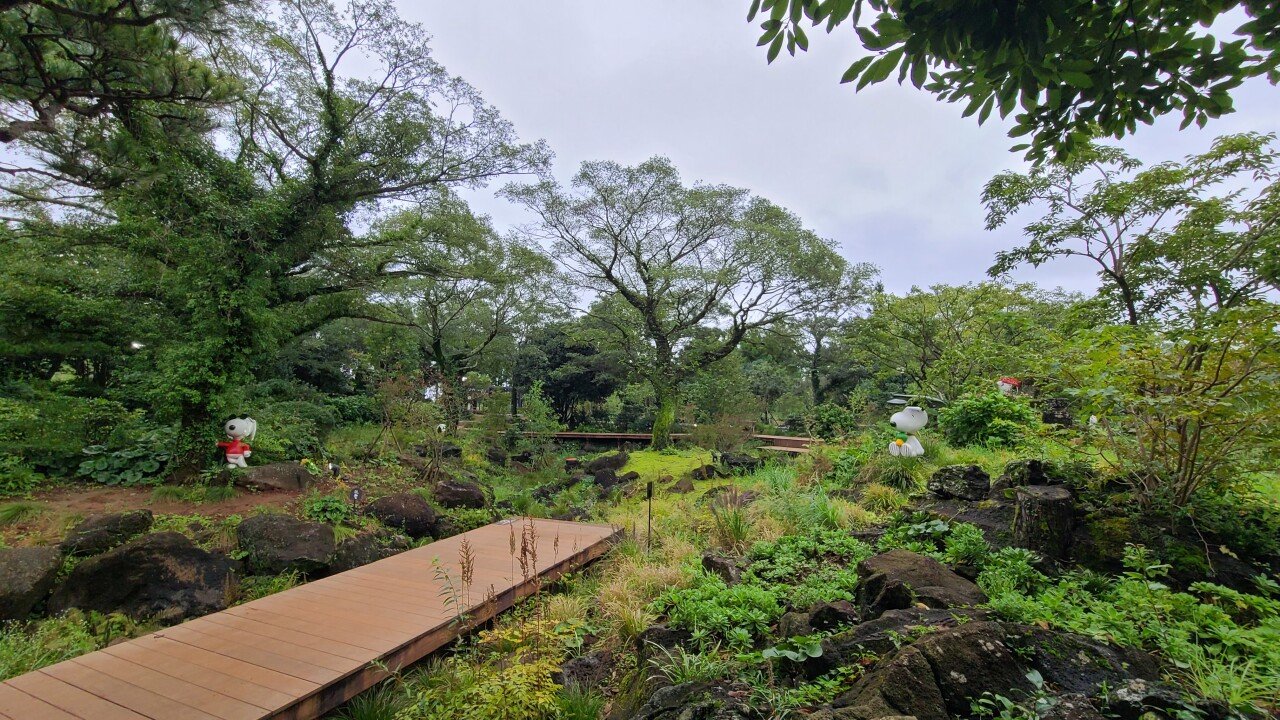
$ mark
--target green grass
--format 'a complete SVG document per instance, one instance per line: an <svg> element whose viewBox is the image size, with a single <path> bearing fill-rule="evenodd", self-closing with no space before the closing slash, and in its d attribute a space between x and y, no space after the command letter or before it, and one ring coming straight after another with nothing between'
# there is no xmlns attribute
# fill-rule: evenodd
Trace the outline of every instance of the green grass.
<svg viewBox="0 0 1280 720"><path fill-rule="evenodd" d="M45 512L45 507L39 503L28 501L15 501L0 507L0 527L14 524L37 517Z"/></svg>

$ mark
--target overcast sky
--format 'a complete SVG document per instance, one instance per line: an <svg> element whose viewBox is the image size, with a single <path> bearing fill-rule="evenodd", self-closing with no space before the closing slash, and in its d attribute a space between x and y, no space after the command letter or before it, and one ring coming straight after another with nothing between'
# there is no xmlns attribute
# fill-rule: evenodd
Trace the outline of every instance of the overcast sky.
<svg viewBox="0 0 1280 720"><path fill-rule="evenodd" d="M811 51L766 64L763 50L755 46L759 28L745 22L746 0L467 2L452 0L397 0L403 16L426 26L438 61L477 87L515 126L523 139L545 139L556 153L554 174L565 182L584 160L607 159L631 165L656 154L671 158L686 180L742 186L794 211L816 232L835 241L847 259L878 264L888 289L901 292L911 286L982 280L996 250L1019 242L1021 224L987 232L979 197L983 184L998 171L1024 167L1019 154L1009 153L1008 125L994 117L983 126L959 115L963 107L937 102L931 94L890 82L856 94L837 79L861 51L847 27L830 36L811 33ZM1178 118L1168 118L1124 141L1125 147L1149 164L1204 150L1215 136L1235 131L1280 131L1280 89L1256 81L1235 94L1237 112L1197 129L1177 132ZM1017 276L1045 286L1090 291L1097 283L1088 266L1068 263L1021 271ZM468 196L476 210L490 215L500 230L531 221L525 211L494 197L497 185Z"/></svg>

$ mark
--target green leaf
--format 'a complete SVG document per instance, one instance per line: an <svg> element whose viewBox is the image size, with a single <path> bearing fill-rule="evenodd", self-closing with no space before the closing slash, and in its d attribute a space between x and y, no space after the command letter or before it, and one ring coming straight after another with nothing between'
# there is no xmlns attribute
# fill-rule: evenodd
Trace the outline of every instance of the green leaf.
<svg viewBox="0 0 1280 720"><path fill-rule="evenodd" d="M981 126L988 118L994 106L995 99L994 95L988 97L986 101L982 106L980 113L979 111L978 121Z"/></svg>
<svg viewBox="0 0 1280 720"><path fill-rule="evenodd" d="M901 59L904 52L904 48L898 48L881 56L870 65L858 83L857 89L860 90L870 84L883 81L890 75Z"/></svg>
<svg viewBox="0 0 1280 720"><path fill-rule="evenodd" d="M922 56L917 56L914 60L911 67L911 81L916 88L921 88L927 78L928 70L928 65Z"/></svg>
<svg viewBox="0 0 1280 720"><path fill-rule="evenodd" d="M748 22L753 21L758 12L760 8L761 0L752 0L749 10L747 18Z"/></svg>
<svg viewBox="0 0 1280 720"><path fill-rule="evenodd" d="M1093 87L1093 82L1091 77L1085 73L1072 71L1064 71L1058 74L1062 80L1074 87L1081 88L1089 88Z"/></svg>
<svg viewBox="0 0 1280 720"><path fill-rule="evenodd" d="M785 38L783 34L779 33L774 39L767 52L767 62L771 63L776 59L780 52Z"/></svg>
<svg viewBox="0 0 1280 720"><path fill-rule="evenodd" d="M875 60L876 56L866 56L852 63L842 76L840 81L842 84L850 82L854 80Z"/></svg>

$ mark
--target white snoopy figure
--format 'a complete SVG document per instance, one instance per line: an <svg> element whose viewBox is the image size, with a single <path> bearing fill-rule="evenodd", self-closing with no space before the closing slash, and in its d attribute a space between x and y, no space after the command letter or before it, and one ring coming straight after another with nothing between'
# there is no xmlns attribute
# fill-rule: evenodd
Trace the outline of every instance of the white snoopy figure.
<svg viewBox="0 0 1280 720"><path fill-rule="evenodd" d="M228 469L248 467L245 458L251 456L251 447L244 439L253 439L256 434L257 425L255 420L249 417L229 419L224 426L224 431L228 437L228 441L218 442L218 447L224 449Z"/></svg>
<svg viewBox="0 0 1280 720"><path fill-rule="evenodd" d="M928 414L921 408L917 406L908 406L891 416L890 424L899 431L899 437L895 438L889 445L889 453L896 457L918 457L923 456L924 450L915 433L924 428L928 421Z"/></svg>

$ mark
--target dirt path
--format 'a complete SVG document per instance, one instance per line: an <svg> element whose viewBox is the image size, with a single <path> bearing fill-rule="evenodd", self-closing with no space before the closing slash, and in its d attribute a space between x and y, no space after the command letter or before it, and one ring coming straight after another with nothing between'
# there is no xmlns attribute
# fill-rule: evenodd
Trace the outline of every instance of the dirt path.
<svg viewBox="0 0 1280 720"><path fill-rule="evenodd" d="M153 500L151 487L130 488L77 484L65 484L37 492L31 499L41 510L34 517L0 528L0 538L9 546L57 543L70 525L89 515L147 508L157 515L199 515L220 519L234 514L249 515L259 506L286 507L297 501L304 491L285 491L253 492L238 490L235 497L219 502L200 503L168 498Z"/></svg>

